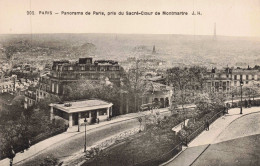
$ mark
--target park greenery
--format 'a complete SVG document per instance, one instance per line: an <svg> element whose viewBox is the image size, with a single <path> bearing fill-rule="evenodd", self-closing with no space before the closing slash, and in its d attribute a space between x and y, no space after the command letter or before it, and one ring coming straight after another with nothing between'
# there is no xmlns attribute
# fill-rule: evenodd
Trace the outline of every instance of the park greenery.
<svg viewBox="0 0 260 166"><path fill-rule="evenodd" d="M34 139L41 134L42 135L50 133L62 127L64 128L64 124L58 120L54 122L50 121L50 115L48 105L49 102L53 101L57 101L57 98L47 98L39 102L37 105L26 110L23 107L23 101L19 100L13 101L11 105L7 107L2 108L0 115L1 120L0 122L1 128L0 128L1 142L0 146L1 152L1 159L7 157L12 160L16 153L21 152L29 148L34 143Z"/></svg>
<svg viewBox="0 0 260 166"><path fill-rule="evenodd" d="M206 68L194 66L189 68L181 68L175 67L167 70L166 75L166 81L169 86L173 87L173 94L170 109L173 115L167 116L161 115L158 113L152 114L143 118L139 117L140 129L143 124L145 130L124 140L120 143L102 151L97 153L98 159L95 157L87 163L94 166L98 161L98 165L104 165L108 163L111 165L131 165L145 161L145 160L153 162L151 158L155 159L162 154L169 152L187 136L193 132L199 127L203 125L205 121L224 108L224 103L228 98L226 94L222 93L217 93L207 92L204 86L205 80L203 76L206 72ZM16 153L30 148L33 139L40 135L43 135L64 127L63 121L58 120L50 121L49 103L62 102L75 100L90 99L94 98L104 100L113 103L113 115L119 115L124 113L119 111L123 92L128 96L129 112L138 112L140 103L139 98L146 90L147 82L143 81L138 77L139 73L131 73L125 81L121 81L120 87L104 79L98 81L82 80L66 85L64 89L64 93L61 97L53 96L49 96L38 103L34 106L24 111L23 104L20 99L15 101L9 108L3 109L0 113L0 118L5 120L0 122L1 128L0 127L1 141L0 147L1 151L1 158L8 157L12 160ZM258 88L255 86L244 86L243 93L253 98L256 96ZM172 132L172 128L186 119L189 119L188 124L176 135ZM190 104L196 104L196 109L185 108ZM239 94L241 89L237 89L231 93Z"/></svg>
<svg viewBox="0 0 260 166"><path fill-rule="evenodd" d="M84 165L92 166L97 165L102 166L109 165L113 166L126 165L158 165L166 161L172 157L172 155L176 154L181 149L175 148L175 147L185 140L185 136L186 137L204 124L205 119L208 119L217 113L222 106L221 99L217 100L219 103L214 101L220 97L218 96L211 96L204 94L199 98L197 99L196 104L199 108L187 108L183 113L182 109L177 113L172 112L170 115L164 115L159 113L154 110L152 114L147 115L141 119L138 116L138 121L140 125L144 125L143 130L137 134L125 139L110 147L102 150L100 149L95 152L96 155L92 156L90 160L89 157ZM176 135L172 130L172 128L179 124L183 122L185 118L189 119L188 125L183 127ZM206 102L209 101L208 106ZM208 110L204 108L208 107ZM172 107L171 109L176 109Z"/></svg>

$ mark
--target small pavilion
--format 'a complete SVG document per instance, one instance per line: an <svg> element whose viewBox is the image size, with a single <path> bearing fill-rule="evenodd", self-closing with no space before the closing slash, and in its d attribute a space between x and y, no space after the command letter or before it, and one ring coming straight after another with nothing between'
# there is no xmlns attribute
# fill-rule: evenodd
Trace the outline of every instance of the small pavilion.
<svg viewBox="0 0 260 166"><path fill-rule="evenodd" d="M64 119L67 124L71 127L75 125L79 125L79 126L84 123L84 119L86 118L89 124L90 123L95 123L98 118L99 121L103 121L112 116L112 106L113 104L108 102L96 99L92 99L90 100L74 101L62 103L54 103L50 104L50 116L51 120L55 119L56 118L60 118Z"/></svg>

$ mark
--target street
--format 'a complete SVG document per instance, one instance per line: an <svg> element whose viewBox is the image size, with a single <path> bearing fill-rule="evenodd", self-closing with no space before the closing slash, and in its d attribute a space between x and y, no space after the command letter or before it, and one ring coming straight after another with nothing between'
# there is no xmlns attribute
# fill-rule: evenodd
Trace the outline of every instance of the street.
<svg viewBox="0 0 260 166"><path fill-rule="evenodd" d="M50 155L52 155L58 159L62 159L71 155L79 151L83 151L84 145L84 132L81 133L75 136L68 139L64 140L49 147L35 156L29 159L25 160L25 162L21 162L14 165L21 165L26 166L33 165L38 161ZM119 132L121 132L130 129L139 125L136 119L132 119L132 120L125 121L100 127L90 131L91 132L87 132L87 146L90 146L96 142L105 138L113 135Z"/></svg>
<svg viewBox="0 0 260 166"><path fill-rule="evenodd" d="M237 165L241 166L248 165L260 165L260 150L260 118L259 107L254 107L250 108L243 109L243 115L239 114L239 108L231 109L227 115L218 119L210 126L210 130L202 133L189 144L188 147L177 156L168 162L162 165L173 166L188 166L192 165L199 166L217 166L219 165L224 166Z"/></svg>
<svg viewBox="0 0 260 166"><path fill-rule="evenodd" d="M260 113L256 114L250 114L240 118L231 123L225 131L218 137L214 143L210 145L207 149L192 165L195 166L210 165L215 166L219 165L224 166L236 165L237 166L255 166L260 165Z"/></svg>

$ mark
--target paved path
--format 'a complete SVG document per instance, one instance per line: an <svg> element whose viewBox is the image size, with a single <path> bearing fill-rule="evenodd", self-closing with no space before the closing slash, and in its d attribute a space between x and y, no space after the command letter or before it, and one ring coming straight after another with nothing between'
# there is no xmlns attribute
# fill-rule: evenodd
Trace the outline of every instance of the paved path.
<svg viewBox="0 0 260 166"><path fill-rule="evenodd" d="M241 166L260 166L260 113L256 113L254 114L249 114L238 119L232 122L209 147L192 165L193 166L209 165L216 166L228 166L232 165Z"/></svg>
<svg viewBox="0 0 260 166"><path fill-rule="evenodd" d="M196 138L191 142L189 144L187 149L186 149L172 161L163 165L172 166L187 166L192 165L197 158L208 148L210 144L213 144L216 139L232 122L240 117L251 113L255 113L260 111L260 107L254 107L250 108L243 108L243 115L239 114L241 109L237 108L236 108L229 110L229 114L226 115L217 119L214 123L210 125L210 127L209 131L205 131L203 132Z"/></svg>
<svg viewBox="0 0 260 166"><path fill-rule="evenodd" d="M31 165L40 159L44 158L51 154L60 159L63 159L79 151L83 151L84 139L84 130L85 132L84 126L81 126L81 132L77 132L78 128L75 126L67 132L52 137L38 143L32 146L28 150L23 153L17 153L14 159L13 165ZM152 113L149 111L138 113L133 113L116 117L110 121L102 122L98 124L88 125L87 128L87 146L90 146L103 139L132 128L139 126L137 119L137 117L146 115ZM0 161L0 166L9 166L9 159L5 159ZM163 114L170 113L166 107L165 109L160 109L153 112L158 111Z"/></svg>

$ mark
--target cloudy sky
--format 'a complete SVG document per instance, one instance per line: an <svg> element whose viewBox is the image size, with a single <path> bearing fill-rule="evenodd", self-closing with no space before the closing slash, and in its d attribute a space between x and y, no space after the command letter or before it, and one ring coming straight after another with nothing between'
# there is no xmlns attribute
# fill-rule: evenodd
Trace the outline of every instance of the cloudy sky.
<svg viewBox="0 0 260 166"><path fill-rule="evenodd" d="M180 34L203 35L213 35L214 23L216 22L218 35L233 36L260 36L260 0L180 0L92 0L0 0L0 34L4 34L45 33L105 33L152 34ZM164 11L171 12L188 12L189 16L164 16L166 15L138 16L108 16L107 13L111 11L119 12L136 11L160 12ZM105 12L106 16L87 15L79 16L60 15L62 11L69 12L86 12L101 11ZM52 15L39 15L39 11L52 11ZM27 11L35 11L35 16L27 15ZM202 15L190 15L194 11L200 11Z"/></svg>

